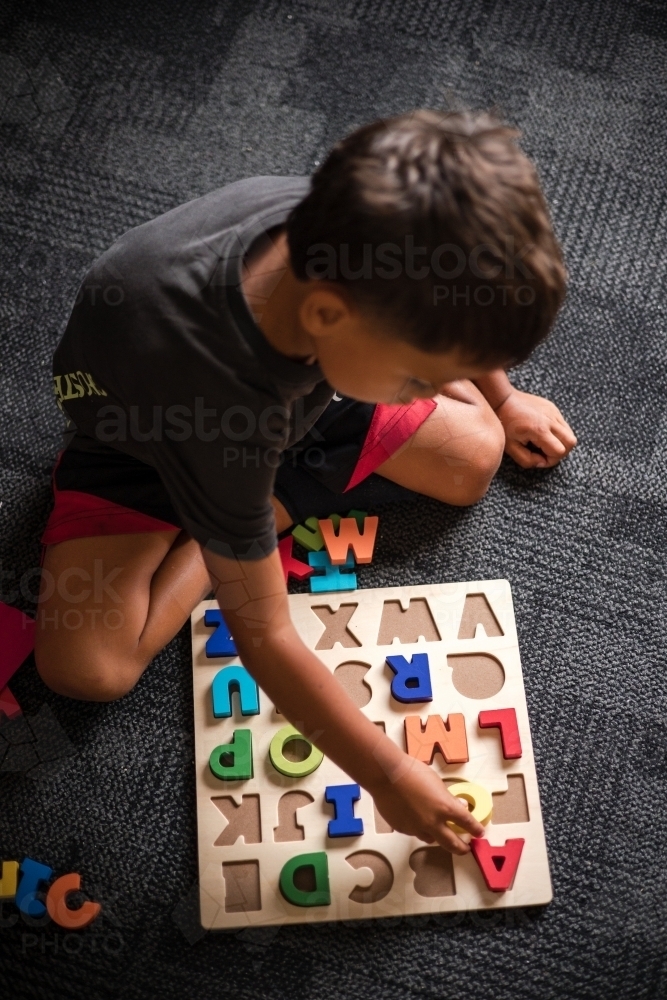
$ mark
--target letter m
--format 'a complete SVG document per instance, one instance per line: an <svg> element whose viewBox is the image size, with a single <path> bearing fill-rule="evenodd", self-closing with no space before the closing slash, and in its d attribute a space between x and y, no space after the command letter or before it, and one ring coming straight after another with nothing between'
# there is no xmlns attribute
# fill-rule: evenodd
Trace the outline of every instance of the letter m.
<svg viewBox="0 0 667 1000"><path fill-rule="evenodd" d="M451 713L445 723L440 715L429 715L423 727L419 716L406 716L405 722L406 753L427 764L431 764L436 751L440 751L446 763L466 763L469 759L464 715L460 713Z"/></svg>

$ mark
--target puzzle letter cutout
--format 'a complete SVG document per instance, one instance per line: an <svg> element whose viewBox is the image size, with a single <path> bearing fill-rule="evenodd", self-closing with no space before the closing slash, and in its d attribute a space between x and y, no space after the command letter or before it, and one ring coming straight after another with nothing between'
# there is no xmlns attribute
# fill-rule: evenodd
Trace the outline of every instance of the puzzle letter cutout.
<svg viewBox="0 0 667 1000"><path fill-rule="evenodd" d="M338 679L364 714L410 755L426 763L485 826L485 838L473 841L471 853L462 858L392 830L375 808L370 795L309 742L273 706L238 660L215 601L202 602L192 614L192 632L201 921L204 928L225 928L547 904L552 893L510 588L507 580L470 583L290 595L290 610L298 633Z"/></svg>

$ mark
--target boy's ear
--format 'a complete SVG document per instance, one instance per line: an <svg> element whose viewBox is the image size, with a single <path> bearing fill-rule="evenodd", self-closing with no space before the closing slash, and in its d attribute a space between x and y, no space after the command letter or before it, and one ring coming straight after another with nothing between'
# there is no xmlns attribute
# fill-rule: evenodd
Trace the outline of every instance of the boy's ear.
<svg viewBox="0 0 667 1000"><path fill-rule="evenodd" d="M330 336L349 323L353 316L353 310L345 295L318 280L312 284L316 287L310 288L304 296L299 308L299 319L304 329L313 337L323 337Z"/></svg>

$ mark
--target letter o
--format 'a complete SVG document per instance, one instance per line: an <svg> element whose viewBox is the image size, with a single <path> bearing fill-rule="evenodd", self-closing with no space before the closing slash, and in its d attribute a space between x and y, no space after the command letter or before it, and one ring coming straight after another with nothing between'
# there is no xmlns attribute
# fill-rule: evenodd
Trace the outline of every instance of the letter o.
<svg viewBox="0 0 667 1000"><path fill-rule="evenodd" d="M321 764L324 756L322 752L308 741L293 725L287 725L279 730L272 738L269 749L269 757L275 769L287 777L303 777L315 771ZM302 761L291 761L285 757L283 751L286 744L295 738L311 745L311 753Z"/></svg>
<svg viewBox="0 0 667 1000"><path fill-rule="evenodd" d="M493 809L493 803L492 796L486 788L478 784L470 782L458 782L448 787L448 792L456 798L463 798L471 807L472 816L479 822L484 825L490 820ZM467 832L453 821L448 821L447 825L457 833L463 833Z"/></svg>

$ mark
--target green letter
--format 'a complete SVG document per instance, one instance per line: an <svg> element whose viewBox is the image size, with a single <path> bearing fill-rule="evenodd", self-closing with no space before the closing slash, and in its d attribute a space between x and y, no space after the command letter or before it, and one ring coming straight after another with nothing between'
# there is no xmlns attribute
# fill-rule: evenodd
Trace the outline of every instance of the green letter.
<svg viewBox="0 0 667 1000"><path fill-rule="evenodd" d="M328 861L326 852L316 852L296 856L288 861L282 868L279 881L280 890L287 901L298 906L310 906L329 905L331 901L329 885ZM307 891L297 888L294 882L295 872L308 867L312 868L314 874L315 890Z"/></svg>
<svg viewBox="0 0 667 1000"><path fill-rule="evenodd" d="M210 769L214 776L222 780L245 780L253 777L252 743L251 731L247 729L235 730L232 742L226 745L221 745L215 748L210 755L209 762ZM232 758L229 763L223 763L222 758L226 755Z"/></svg>
<svg viewBox="0 0 667 1000"><path fill-rule="evenodd" d="M318 768L324 758L322 752L305 739L294 726L288 725L279 730L271 740L269 754L271 761L276 770L288 777L302 777L311 773ZM308 757L300 761L293 761L285 757L283 752L284 746L292 740L302 741L312 747Z"/></svg>

